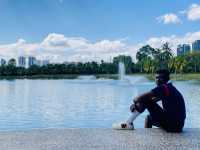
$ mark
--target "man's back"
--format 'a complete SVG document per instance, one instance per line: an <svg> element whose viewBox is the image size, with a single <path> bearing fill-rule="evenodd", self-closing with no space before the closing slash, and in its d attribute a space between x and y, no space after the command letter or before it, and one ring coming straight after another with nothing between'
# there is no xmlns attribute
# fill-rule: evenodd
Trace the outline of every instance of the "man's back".
<svg viewBox="0 0 200 150"><path fill-rule="evenodd" d="M169 114L171 119L174 121L181 121L181 122L185 120L186 116L185 106L184 99L181 93L170 83L169 84L168 82L167 87L169 90L169 96L164 97L162 101L163 107L163 108L166 112L167 113Z"/></svg>
<svg viewBox="0 0 200 150"><path fill-rule="evenodd" d="M184 121L186 117L185 105L183 97L179 91L171 84L173 83L168 83L157 87L152 90L155 94L156 96L162 100L163 109L169 119L170 120L176 122L184 122Z"/></svg>

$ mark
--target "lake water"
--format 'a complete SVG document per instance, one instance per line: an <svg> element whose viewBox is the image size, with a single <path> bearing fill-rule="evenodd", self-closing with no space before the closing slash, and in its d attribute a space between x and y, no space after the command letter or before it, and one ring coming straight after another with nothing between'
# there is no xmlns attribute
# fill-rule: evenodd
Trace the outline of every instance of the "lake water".
<svg viewBox="0 0 200 150"><path fill-rule="evenodd" d="M124 81L108 79L96 79L93 77L80 77L79 79L67 80L26 80L28 79L20 80L0 80L0 130L26 130L38 128L111 128L112 123L126 120L130 113L129 108L133 98L137 95L151 89L155 86L154 82L149 81L143 77L139 76L127 76ZM187 114L187 118L185 127L192 128L200 128L200 85L193 81L183 81L179 82L174 82L175 86L182 92L185 99ZM144 118L147 112L145 112L135 120L134 124L136 128L142 128L144 123Z"/></svg>

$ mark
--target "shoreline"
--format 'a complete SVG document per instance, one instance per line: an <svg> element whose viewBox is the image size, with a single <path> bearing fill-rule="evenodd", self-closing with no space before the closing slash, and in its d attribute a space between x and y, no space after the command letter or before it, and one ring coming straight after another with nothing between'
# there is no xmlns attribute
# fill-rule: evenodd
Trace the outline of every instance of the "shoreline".
<svg viewBox="0 0 200 150"><path fill-rule="evenodd" d="M105 79L111 79L118 80L118 74L85 74L57 74L53 75L35 75L27 76L29 75L23 76L0 76L0 80L7 80L24 79L57 79L76 79L80 76L94 76L98 79L104 78ZM200 73L195 73L197 74L191 73L189 74L171 74L171 79L175 81L182 81L195 80L200 81ZM150 80L154 80L154 74L144 74L136 73L134 74L128 74L126 75L133 76L143 76Z"/></svg>
<svg viewBox="0 0 200 150"><path fill-rule="evenodd" d="M188 74L172 74L170 75L170 79L176 81L186 81L195 80L200 81L200 73L190 73ZM154 75L150 74L146 74L145 76L150 80L154 80Z"/></svg>

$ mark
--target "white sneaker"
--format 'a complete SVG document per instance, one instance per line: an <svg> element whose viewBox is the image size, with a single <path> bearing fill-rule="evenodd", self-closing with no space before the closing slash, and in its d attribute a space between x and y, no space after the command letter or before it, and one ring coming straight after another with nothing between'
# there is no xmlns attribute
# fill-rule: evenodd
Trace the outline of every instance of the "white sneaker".
<svg viewBox="0 0 200 150"><path fill-rule="evenodd" d="M120 123L114 123L112 126L113 129L120 130L134 130L134 126L133 123L122 122Z"/></svg>

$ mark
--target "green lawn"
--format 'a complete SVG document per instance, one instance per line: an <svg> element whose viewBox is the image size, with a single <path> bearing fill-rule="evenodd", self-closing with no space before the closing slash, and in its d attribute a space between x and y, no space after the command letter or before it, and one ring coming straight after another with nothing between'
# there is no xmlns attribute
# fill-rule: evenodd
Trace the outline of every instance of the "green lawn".
<svg viewBox="0 0 200 150"><path fill-rule="evenodd" d="M195 73L197 74L193 74L189 73L190 74L171 74L170 77L172 80L184 81L189 80L200 80L200 72L199 74ZM148 75L145 75L148 79L153 80L154 80L154 75L150 74L146 74Z"/></svg>
<svg viewBox="0 0 200 150"><path fill-rule="evenodd" d="M6 79L10 80L15 79L75 79L80 75L34 75L30 76L0 76L0 79ZM193 74L189 73L191 74L171 74L171 79L173 80L177 80L181 81L186 80L199 80L200 82L200 73L198 74ZM118 74L97 74L99 75L95 75L97 79L101 78L110 79L116 79L114 80L118 79ZM137 75L145 76L150 80L154 80L155 75L153 74L140 74L136 73L138 74L131 74L132 76L136 75L139 76Z"/></svg>
<svg viewBox="0 0 200 150"><path fill-rule="evenodd" d="M31 75L29 76L0 76L0 79L5 79L9 80L18 79L74 79L78 77L78 75Z"/></svg>

